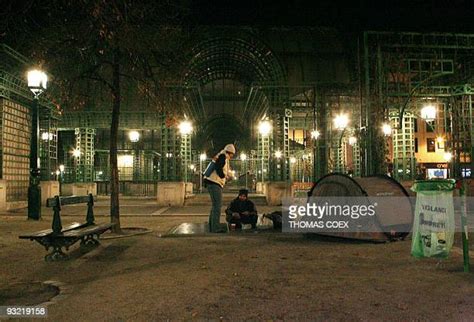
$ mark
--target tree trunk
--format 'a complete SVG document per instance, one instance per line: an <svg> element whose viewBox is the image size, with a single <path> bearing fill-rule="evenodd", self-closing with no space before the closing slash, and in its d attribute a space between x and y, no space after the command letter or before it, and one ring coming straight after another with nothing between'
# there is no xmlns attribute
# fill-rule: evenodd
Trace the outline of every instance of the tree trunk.
<svg viewBox="0 0 474 322"><path fill-rule="evenodd" d="M110 178L111 182L111 201L110 206L111 222L115 224L111 230L116 233L121 233L119 203L119 179L117 157L117 145L119 122L121 100L120 77L120 52L118 48L115 48L113 56L113 76L112 88L113 100L112 121L110 131L110 168L111 174Z"/></svg>

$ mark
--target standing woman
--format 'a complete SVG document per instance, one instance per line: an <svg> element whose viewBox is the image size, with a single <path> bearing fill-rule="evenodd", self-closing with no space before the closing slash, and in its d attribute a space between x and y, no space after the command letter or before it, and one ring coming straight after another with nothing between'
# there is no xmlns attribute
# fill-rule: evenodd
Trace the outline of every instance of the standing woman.
<svg viewBox="0 0 474 322"><path fill-rule="evenodd" d="M228 231L222 227L220 223L220 219L222 202L222 191L227 179L231 178L231 169L229 163L230 160L234 155L236 151L234 144L227 144L222 151L219 152L213 159L213 170L209 174L208 171L204 174L204 181L211 197L212 206L209 217L209 231L217 233Z"/></svg>

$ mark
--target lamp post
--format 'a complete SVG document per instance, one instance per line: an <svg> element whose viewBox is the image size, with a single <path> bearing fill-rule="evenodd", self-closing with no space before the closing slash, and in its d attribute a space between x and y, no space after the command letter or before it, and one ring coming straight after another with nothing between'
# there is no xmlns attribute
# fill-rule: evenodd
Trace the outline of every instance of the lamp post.
<svg viewBox="0 0 474 322"><path fill-rule="evenodd" d="M313 177L312 175L313 182L316 182L316 177L317 179L320 175L320 174L317 168L317 162L316 157L317 147L318 141L317 141L321 134L316 128L312 128L314 129L310 132L311 138L313 141L313 146L312 144L313 150Z"/></svg>
<svg viewBox="0 0 474 322"><path fill-rule="evenodd" d="M179 125L179 131L182 136L184 141L182 145L184 148L184 171L185 171L184 175L184 179L185 183L187 182L188 172L188 163L187 165L188 160L187 155L188 157L188 145L189 137L193 130L193 127L191 122L187 120L183 120Z"/></svg>
<svg viewBox="0 0 474 322"><path fill-rule="evenodd" d="M41 191L39 186L40 176L40 172L38 156L39 144L39 96L43 93L47 86L47 75L43 72L39 70L32 70L27 73L28 88L32 91L34 96L31 109L32 113L30 149L30 156L29 160L30 170L30 177L28 191L28 219L39 220L41 217Z"/></svg>
<svg viewBox="0 0 474 322"><path fill-rule="evenodd" d="M245 153L241 153L240 156L240 158L242 162L242 166L244 170L245 176L245 188L248 189L248 174L246 164L247 155Z"/></svg>
<svg viewBox="0 0 474 322"><path fill-rule="evenodd" d="M138 143L140 139L140 134L137 130L133 130L127 133L132 146L133 154L133 162L132 166L133 172L132 176L133 180L140 180L141 173L140 168L140 153Z"/></svg>
<svg viewBox="0 0 474 322"><path fill-rule="evenodd" d="M267 120L264 120L260 122L258 126L258 130L261 136L262 144L262 149L261 160L262 166L261 165L262 180L262 184L264 181L264 147L265 149L264 142L264 138L268 137L269 136L271 131L272 131L272 127L271 123Z"/></svg>
<svg viewBox="0 0 474 322"><path fill-rule="evenodd" d="M338 154L338 160L341 167L341 168L337 170L343 172L346 164L342 164L343 160L343 155L342 142L344 135L345 130L347 127L349 123L349 119L348 115L344 113L339 113L341 114L336 115L333 121L334 126L336 130L341 131L341 135L339 140L338 149L337 156Z"/></svg>
<svg viewBox="0 0 474 322"><path fill-rule="evenodd" d="M204 162L207 158L207 155L205 153L201 153L199 158L200 160L200 193L202 193L203 189L203 160Z"/></svg>
<svg viewBox="0 0 474 322"><path fill-rule="evenodd" d="M451 169L450 166L450 162L452 161L453 155L451 152L447 151L446 151L443 156L443 158L446 162L448 166L448 179L450 176Z"/></svg>
<svg viewBox="0 0 474 322"><path fill-rule="evenodd" d="M61 165L59 165L59 194L62 195L62 186L64 173L65 167L62 163Z"/></svg>

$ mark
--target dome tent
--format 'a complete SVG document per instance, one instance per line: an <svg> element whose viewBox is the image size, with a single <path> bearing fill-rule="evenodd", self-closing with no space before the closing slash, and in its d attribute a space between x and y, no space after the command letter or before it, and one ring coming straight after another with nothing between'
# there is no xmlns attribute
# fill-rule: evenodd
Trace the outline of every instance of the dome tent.
<svg viewBox="0 0 474 322"><path fill-rule="evenodd" d="M386 241L405 238L411 230L413 219L413 211L408 192L397 181L390 177L386 176L378 176L354 178L344 174L336 173L331 173L319 179L308 193L308 198L315 197L397 197L397 206L394 207L384 203L377 207L376 216L370 218L370 223L371 227L370 231L345 232L329 232L321 234L339 237L364 240L381 241Z"/></svg>

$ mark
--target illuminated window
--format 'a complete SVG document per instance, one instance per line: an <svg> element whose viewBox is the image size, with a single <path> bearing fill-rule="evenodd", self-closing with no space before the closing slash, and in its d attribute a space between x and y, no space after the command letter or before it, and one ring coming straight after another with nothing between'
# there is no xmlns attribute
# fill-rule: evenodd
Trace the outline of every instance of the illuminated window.
<svg viewBox="0 0 474 322"><path fill-rule="evenodd" d="M133 156L131 155L119 155L117 159L118 167L133 167Z"/></svg>
<svg viewBox="0 0 474 322"><path fill-rule="evenodd" d="M435 139L431 138L428 138L427 141L427 152L434 152L436 151L435 144Z"/></svg>

